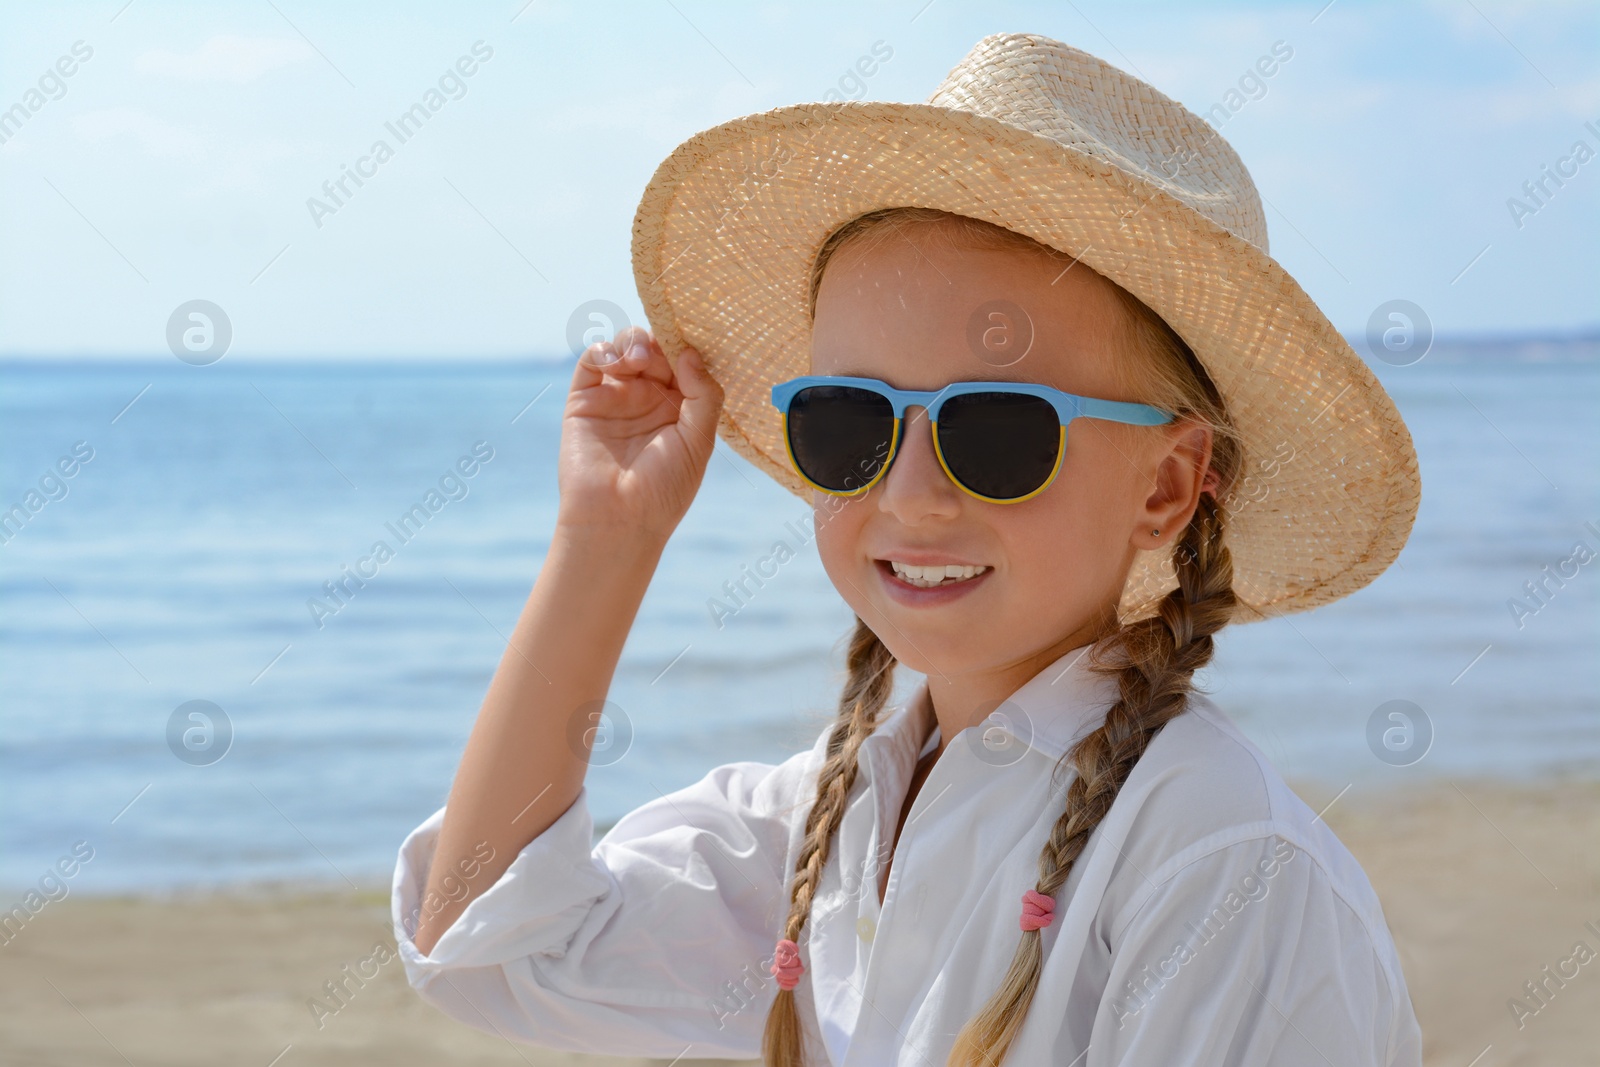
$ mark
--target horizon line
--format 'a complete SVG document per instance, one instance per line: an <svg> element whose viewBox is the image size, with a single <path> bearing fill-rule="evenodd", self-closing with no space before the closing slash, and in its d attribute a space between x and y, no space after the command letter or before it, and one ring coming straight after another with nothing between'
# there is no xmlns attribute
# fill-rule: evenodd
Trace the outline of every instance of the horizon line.
<svg viewBox="0 0 1600 1067"><path fill-rule="evenodd" d="M332 363L415 362L507 363L511 362L569 364L577 360L576 354L553 354L528 351L486 351L469 354L407 350L379 352L348 351L317 352L303 350L272 353L238 354L229 361L255 363L324 361ZM1434 335L1433 347L1547 344L1577 345L1600 344L1600 323L1570 329L1517 332L1482 330ZM0 363L127 363L163 362L175 358L166 351L99 353L0 350ZM1358 354L1362 354L1365 338L1363 334L1344 334L1344 338Z"/></svg>

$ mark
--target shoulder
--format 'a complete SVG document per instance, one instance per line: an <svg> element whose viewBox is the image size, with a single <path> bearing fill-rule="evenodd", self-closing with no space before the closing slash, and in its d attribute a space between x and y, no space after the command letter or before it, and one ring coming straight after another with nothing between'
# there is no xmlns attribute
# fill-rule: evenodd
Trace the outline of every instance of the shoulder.
<svg viewBox="0 0 1600 1067"><path fill-rule="evenodd" d="M1120 846L1140 868L1127 883L1126 903L1133 909L1164 885L1223 863L1223 852L1244 857L1267 854L1304 856L1306 873L1344 906L1382 955L1393 948L1378 898L1360 864L1320 817L1292 790L1266 756L1206 694L1191 692L1187 711L1171 720L1151 742L1115 801L1129 806L1120 820L1125 829Z"/></svg>
<svg viewBox="0 0 1600 1067"><path fill-rule="evenodd" d="M1191 693L1188 709L1161 729L1132 771L1095 835L1114 848L1095 927L1115 979L1118 960L1135 967L1155 950L1202 943L1204 981L1184 986L1236 1004L1248 1003L1261 989L1223 988L1250 972L1302 1028L1318 1028L1335 1047L1340 1033L1367 1033L1375 1063L1416 1062L1417 1029L1398 954L1376 894L1358 862L1315 812L1295 794L1266 757L1205 694Z"/></svg>

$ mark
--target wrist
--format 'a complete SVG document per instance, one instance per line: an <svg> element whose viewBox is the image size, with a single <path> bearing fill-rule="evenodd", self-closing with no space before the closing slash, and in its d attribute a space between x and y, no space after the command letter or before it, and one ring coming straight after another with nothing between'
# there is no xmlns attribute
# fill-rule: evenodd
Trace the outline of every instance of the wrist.
<svg viewBox="0 0 1600 1067"><path fill-rule="evenodd" d="M572 521L558 517L551 539L551 551L572 555L589 556L608 562L612 567L631 562L654 562L663 552L672 531L654 532L636 523Z"/></svg>

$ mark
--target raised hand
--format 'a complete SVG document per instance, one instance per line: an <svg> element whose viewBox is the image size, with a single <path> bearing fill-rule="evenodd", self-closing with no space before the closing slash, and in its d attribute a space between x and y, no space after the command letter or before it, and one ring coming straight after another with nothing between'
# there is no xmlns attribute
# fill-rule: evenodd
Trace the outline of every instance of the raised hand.
<svg viewBox="0 0 1600 1067"><path fill-rule="evenodd" d="M597 342L579 356L564 413L558 464L559 503L558 524L574 527L628 527L664 542L690 506L702 480L713 446L723 393L693 348L682 349L675 373L658 344L642 327L627 327L611 342Z"/></svg>

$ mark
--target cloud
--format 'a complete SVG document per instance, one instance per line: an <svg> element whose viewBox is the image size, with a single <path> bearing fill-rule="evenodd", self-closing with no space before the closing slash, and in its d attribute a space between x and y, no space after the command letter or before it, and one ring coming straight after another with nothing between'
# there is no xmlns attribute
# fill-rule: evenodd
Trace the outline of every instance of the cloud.
<svg viewBox="0 0 1600 1067"><path fill-rule="evenodd" d="M147 157L158 160L178 160L190 165L185 171L192 195L244 192L253 195L269 195L281 190L274 166L284 161L304 158L308 149L300 142L272 136L262 136L234 127L226 127L215 137L203 128L175 124L139 108L121 106L87 111L72 118L71 127L80 140L93 145L111 141L110 149L97 149L96 159L115 159L114 167L129 170L138 161L129 148L130 142Z"/></svg>
<svg viewBox="0 0 1600 1067"><path fill-rule="evenodd" d="M135 59L135 69L141 73L188 81L229 82L240 84L253 81L274 70L308 61L315 54L303 41L289 38L249 38L225 34L212 37L192 52L182 54L162 49L145 52Z"/></svg>
<svg viewBox="0 0 1600 1067"><path fill-rule="evenodd" d="M120 137L128 137L138 142L148 155L158 158L184 158L197 161L206 155L204 139L189 129L171 124L141 109L121 106L88 111L73 117L72 124L75 133L84 141L97 142Z"/></svg>

